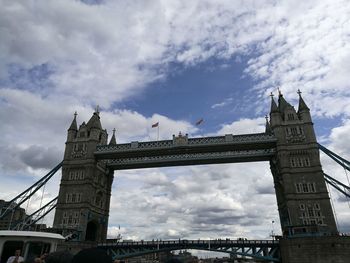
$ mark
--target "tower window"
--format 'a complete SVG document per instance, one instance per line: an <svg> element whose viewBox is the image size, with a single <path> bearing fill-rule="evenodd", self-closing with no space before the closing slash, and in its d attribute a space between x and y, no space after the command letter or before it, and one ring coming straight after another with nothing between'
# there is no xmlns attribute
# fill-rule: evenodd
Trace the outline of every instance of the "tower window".
<svg viewBox="0 0 350 263"><path fill-rule="evenodd" d="M309 217L314 217L315 216L314 211L313 209L309 207L308 209L308 213Z"/></svg>
<svg viewBox="0 0 350 263"><path fill-rule="evenodd" d="M308 183L308 187L310 192L316 192L315 187L315 183Z"/></svg>
<svg viewBox="0 0 350 263"><path fill-rule="evenodd" d="M296 163L294 158L291 158L291 167L296 167Z"/></svg>
<svg viewBox="0 0 350 263"><path fill-rule="evenodd" d="M315 219L311 219L310 222L311 225L316 225L316 220Z"/></svg>
<svg viewBox="0 0 350 263"><path fill-rule="evenodd" d="M81 193L77 193L77 202L81 202L82 198L82 194Z"/></svg>
<svg viewBox="0 0 350 263"><path fill-rule="evenodd" d="M293 135L297 135L298 133L297 128L295 127L291 127L291 134Z"/></svg>
<svg viewBox="0 0 350 263"><path fill-rule="evenodd" d="M316 186L315 182L308 183L304 183L304 182L302 183L296 183L295 185L297 194L298 193L315 193L316 191ZM319 208L319 205L318 206Z"/></svg>
<svg viewBox="0 0 350 263"><path fill-rule="evenodd" d="M305 157L304 159L304 163L306 167L309 167L310 165L310 161L308 157Z"/></svg>
<svg viewBox="0 0 350 263"><path fill-rule="evenodd" d="M292 113L288 113L287 117L289 121L290 120L294 120L294 114Z"/></svg>
<svg viewBox="0 0 350 263"><path fill-rule="evenodd" d="M308 189L308 185L305 183L302 184L303 191L304 193L308 193L309 192Z"/></svg>
<svg viewBox="0 0 350 263"><path fill-rule="evenodd" d="M71 194L66 194L66 203L70 203L71 201Z"/></svg>

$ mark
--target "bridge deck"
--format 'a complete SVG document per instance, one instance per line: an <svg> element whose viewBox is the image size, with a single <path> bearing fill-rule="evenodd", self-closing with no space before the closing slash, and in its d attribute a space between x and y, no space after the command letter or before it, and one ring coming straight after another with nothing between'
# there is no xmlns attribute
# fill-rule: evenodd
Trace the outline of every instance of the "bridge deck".
<svg viewBox="0 0 350 263"><path fill-rule="evenodd" d="M275 240L228 240L230 239L222 240L182 240L161 241L157 240L148 241L126 242L111 241L103 244L99 244L99 247L108 251L108 253L112 255L114 259L118 259L144 255L163 251L167 251L185 249L189 249L206 250L232 254L240 256L246 256L271 261L279 262L279 241Z"/></svg>
<svg viewBox="0 0 350 263"><path fill-rule="evenodd" d="M134 142L123 144L98 146L94 154L98 160L107 160L108 166L116 170L154 167L188 165L202 164L221 163L246 162L255 161L264 161L268 160L275 154L276 138L272 135L264 133L256 133L258 134L238 135L234 135L230 134L223 136L196 138L189 138L186 136L173 137L173 140L169 140L145 142Z"/></svg>

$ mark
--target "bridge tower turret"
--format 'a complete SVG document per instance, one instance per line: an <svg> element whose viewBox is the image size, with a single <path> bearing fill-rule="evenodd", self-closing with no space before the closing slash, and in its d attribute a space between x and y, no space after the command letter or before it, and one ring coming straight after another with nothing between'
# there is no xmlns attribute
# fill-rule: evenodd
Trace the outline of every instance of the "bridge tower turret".
<svg viewBox="0 0 350 263"><path fill-rule="evenodd" d="M299 107L298 112L284 99L283 95L279 92L278 101L278 107L272 96L270 119L270 124L272 131L277 139L277 148L276 156L270 161L270 165L273 176L282 230L284 234L302 234L306 233L329 234L336 233L337 229L320 161L319 150L309 109L298 91L299 95Z"/></svg>
<svg viewBox="0 0 350 263"><path fill-rule="evenodd" d="M94 155L97 145L103 145L107 144L107 131L102 129L98 109L93 114L93 115L87 123L83 122L77 130L76 114L68 130L62 170L62 175L57 205L55 214L53 227L57 229L61 229L64 235L74 232L78 234L77 240L82 241L101 241L105 240L107 233L109 211L111 191L111 187L113 179L113 171L109 171L106 167L104 162L95 160Z"/></svg>

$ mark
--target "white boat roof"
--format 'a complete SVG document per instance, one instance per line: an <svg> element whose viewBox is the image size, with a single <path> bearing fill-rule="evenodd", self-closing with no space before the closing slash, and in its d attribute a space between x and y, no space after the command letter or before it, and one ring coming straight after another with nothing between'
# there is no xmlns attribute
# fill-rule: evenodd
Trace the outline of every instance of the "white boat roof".
<svg viewBox="0 0 350 263"><path fill-rule="evenodd" d="M43 232L27 231L18 231L4 230L0 230L0 237L5 237L3 236L10 237L10 236L17 237L15 236L22 237L37 237L53 239L59 239L63 240L65 239L62 235L54 233Z"/></svg>

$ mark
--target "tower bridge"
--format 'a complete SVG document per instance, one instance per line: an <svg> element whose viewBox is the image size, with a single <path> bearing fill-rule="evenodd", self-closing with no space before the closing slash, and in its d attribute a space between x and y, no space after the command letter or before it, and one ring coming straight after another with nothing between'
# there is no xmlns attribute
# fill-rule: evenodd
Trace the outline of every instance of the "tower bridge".
<svg viewBox="0 0 350 263"><path fill-rule="evenodd" d="M324 255L313 262L330 262L336 252L341 263L350 257L350 238L339 236L326 185L326 181L350 198L350 188L327 175L323 173L319 153L320 148L329 156L346 169L350 171L350 162L322 147L317 142L309 109L299 91L299 103L297 111L284 98L279 92L277 104L271 95L270 119L266 119L265 132L250 134L227 134L220 136L193 138L180 134L169 140L143 142L117 143L115 130L108 144L108 132L102 128L99 112L95 112L87 123L83 122L78 128L76 114L68 130L63 162L56 167L31 187L12 200L10 207L3 212L0 208L0 218L8 214L10 210L22 204L50 179L62 165L62 175L58 198L46 208L48 212L56 207L53 227L64 235L74 232L76 236L75 240L77 244L86 242L102 243L106 241L112 183L115 170L208 164L267 161L270 165L276 196L282 232L284 238L267 247L247 242L243 245L233 242L226 243L226 248L219 243L217 250L230 249L243 254L248 251L251 255L278 262L280 254L284 263L293 262L308 262L319 254ZM103 246L118 259L123 248L107 246ZM191 248L204 249L207 244L192 241ZM188 245L184 243L174 243L165 249ZM131 244L138 247L145 253L143 244ZM36 220L42 218L47 212L39 214ZM155 251L154 242L147 247ZM37 222L30 216L30 222ZM281 250L276 252L276 246Z"/></svg>
<svg viewBox="0 0 350 263"><path fill-rule="evenodd" d="M97 110L87 123L83 122L78 128L75 116L68 130L66 146L62 168L62 177L53 227L68 230L74 229L79 233L78 240L83 241L97 241L101 242L106 239L111 191L114 170L190 165L245 162L269 161L274 183L282 231L284 234L301 232L314 232L327 235L338 233L324 178L319 156L319 147L317 142L309 109L299 93L299 101L298 110L289 104L280 92L277 103L271 96L270 120L266 119L266 127L264 133L234 135L230 134L219 136L196 138L189 138L187 134L175 136L170 140L143 142L117 143L115 131L108 144L107 139L107 131L102 128L99 114Z"/></svg>

